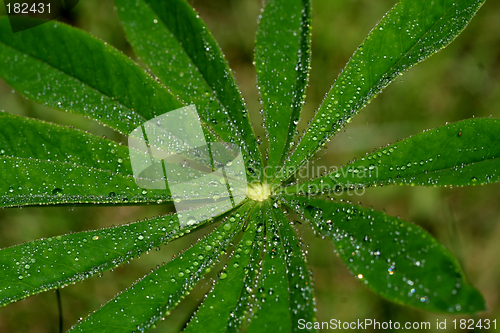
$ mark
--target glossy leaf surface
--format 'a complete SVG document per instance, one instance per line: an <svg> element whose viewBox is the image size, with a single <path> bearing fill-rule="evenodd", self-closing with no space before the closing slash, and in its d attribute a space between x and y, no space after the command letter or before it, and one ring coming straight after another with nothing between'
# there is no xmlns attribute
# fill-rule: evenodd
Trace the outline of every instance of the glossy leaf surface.
<svg viewBox="0 0 500 333"><path fill-rule="evenodd" d="M494 119L468 119L421 133L373 152L329 175L301 184L287 188L286 192L330 192L347 188L363 186L402 184L432 186L455 186L482 185L499 181L500 173L500 120Z"/></svg>
<svg viewBox="0 0 500 333"><path fill-rule="evenodd" d="M334 243L338 254L352 273L360 282L387 299L399 303L437 312L460 313L474 313L485 309L484 301L480 293L468 283L455 257L427 232L415 225L387 215L381 212L353 205L318 199L311 199L299 196L293 197L283 197L285 205L302 214L304 218L310 221L318 233L331 239Z"/></svg>
<svg viewBox="0 0 500 333"><path fill-rule="evenodd" d="M85 319L73 327L70 332L125 332L148 331L153 328L155 324L180 302L203 276L208 273L221 255L226 250L233 238L241 229L246 217L248 206L244 206L232 216L226 219L223 224L204 239L199 241L191 248L178 257L149 274Z"/></svg>
<svg viewBox="0 0 500 333"><path fill-rule="evenodd" d="M223 140L240 145L249 168L254 170L248 174L250 178L260 178L252 173L261 172L262 162L248 117L247 111L234 77L213 37L197 14L185 1L179 0L168 1L156 0L116 0L118 11L128 39L136 52L147 64L161 81L165 85L186 104L195 104L202 118L210 129Z"/></svg>
<svg viewBox="0 0 500 333"><path fill-rule="evenodd" d="M179 237L205 223L190 225L179 225L179 217L175 214L121 226L92 231L82 232L33 241L0 250L0 306L10 303L37 293L60 287L89 278L97 274L115 267L169 241Z"/></svg>
<svg viewBox="0 0 500 333"><path fill-rule="evenodd" d="M311 3L306 0L272 0L267 2L259 22L255 46L255 64L257 72L258 85L263 103L264 117L268 134L269 146L267 163L271 168L266 177L271 178L289 150L299 119L300 113L305 97L305 90L307 83L310 58L311 18Z"/></svg>
<svg viewBox="0 0 500 333"><path fill-rule="evenodd" d="M424 60L449 44L466 26L484 2L484 0L448 0L442 1L424 0L420 1L402 0L381 20L354 54L338 78L322 104L292 156L287 160L277 181L287 179L309 159L366 104L399 75L414 65Z"/></svg>
<svg viewBox="0 0 500 333"><path fill-rule="evenodd" d="M12 34L7 17L0 17L0 64L0 77L15 89L28 98L55 109L66 110L93 119L127 135L143 122L156 116L183 106L169 91L128 58L116 49L80 30L59 22L49 22L33 28Z"/></svg>

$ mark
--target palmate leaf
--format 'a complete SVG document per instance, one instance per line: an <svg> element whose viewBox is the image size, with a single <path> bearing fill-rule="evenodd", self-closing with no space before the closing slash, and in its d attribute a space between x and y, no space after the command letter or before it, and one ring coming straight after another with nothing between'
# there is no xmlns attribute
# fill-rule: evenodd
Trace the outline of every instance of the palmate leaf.
<svg viewBox="0 0 500 333"><path fill-rule="evenodd" d="M289 178L299 169L338 131L363 107L400 74L448 45L467 25L485 0L446 0L442 1L424 0L419 1L409 0L402 0L379 22L354 54L338 78L323 102L301 141L294 152L286 162L273 184Z"/></svg>
<svg viewBox="0 0 500 333"><path fill-rule="evenodd" d="M429 234L419 227L377 211L349 204L297 196L282 196L283 203L311 222L318 233L332 239L339 255L355 277L362 283L385 298L395 302L437 312L464 313L474 313L485 309L484 301L480 293L469 285L454 256Z"/></svg>
<svg viewBox="0 0 500 333"><path fill-rule="evenodd" d="M72 331L111 332L149 331L183 299L223 254L236 247L227 266L220 272L214 287L187 326L186 331L298 331L298 320L315 321L311 281L302 250L293 229L280 209L279 200L311 221L317 232L334 240L340 255L355 276L374 291L395 302L439 312L470 313L484 309L483 297L467 282L454 257L425 231L411 224L369 209L317 199L285 195L258 203L247 202L227 215L220 227L183 254L142 279L74 327ZM188 104L196 104L202 118L206 139L229 141L242 146L250 181L273 179L262 177L262 161L238 87L219 49L204 24L184 0L117 0L117 8L130 43L155 74L154 78L114 48L62 23L50 23L12 35L5 19L0 19L0 64L0 77L28 98L49 106L83 115L125 134L150 119ZM338 79L295 152L288 152L303 100L309 67L310 2L270 0L263 11L256 46L256 65L270 141L268 166L284 166L272 183L277 187L300 167L363 106L399 74L448 44L465 26L484 1L401 1L370 34ZM0 116L11 127L0 129L0 197L2 206L71 203L146 203L170 200L168 191L142 190L135 184L126 147L73 129L4 114ZM120 264L198 227L202 224L181 225L179 214L118 227L43 239L0 250L0 294L3 305L42 291L79 281ZM348 166L342 179L327 177L305 184L306 192L317 193L314 186L326 184L334 189L345 186L361 171L373 171L369 158L380 170L376 178L368 178L351 186L364 186L391 183L462 185L497 181L496 121L475 120L445 127L400 142L387 157L382 150ZM426 156L425 167L417 168L415 155ZM436 138L446 141L432 145L432 150L420 149ZM488 130L486 138L478 138L479 128ZM461 149L463 153L454 161L451 152ZM269 195L276 196L280 190L276 188ZM286 192L302 192L290 187Z"/></svg>
<svg viewBox="0 0 500 333"><path fill-rule="evenodd" d="M300 113L305 97L305 89L307 84L310 59L311 27L311 5L309 0L271 0L266 3L260 20L255 43L255 63L259 88L263 105L264 118L266 125L269 142L267 164L270 171L266 171L266 178L270 180L288 152L299 120Z"/></svg>
<svg viewBox="0 0 500 333"><path fill-rule="evenodd" d="M116 0L115 2L127 37L137 54L153 71L156 76L177 96L186 104L196 104L202 117L222 140L236 143L241 147L248 168L253 169L249 173L250 180L258 179L262 170L262 161L250 123L245 105L233 75L222 53L213 37L197 14L187 2L182 0Z"/></svg>
<svg viewBox="0 0 500 333"><path fill-rule="evenodd" d="M234 237L241 229L248 216L252 204L246 204L229 217L214 231L204 239L199 241L191 248L173 260L143 278L85 319L72 327L71 332L126 332L149 331L162 318L182 300L202 277L209 272L220 256L226 251Z"/></svg>
<svg viewBox="0 0 500 333"><path fill-rule="evenodd" d="M480 185L500 181L500 120L494 119L470 119L454 123L421 133L373 152L331 174L294 186L284 189L288 193L300 192L307 193L340 191L352 187L400 184L438 186L453 186Z"/></svg>

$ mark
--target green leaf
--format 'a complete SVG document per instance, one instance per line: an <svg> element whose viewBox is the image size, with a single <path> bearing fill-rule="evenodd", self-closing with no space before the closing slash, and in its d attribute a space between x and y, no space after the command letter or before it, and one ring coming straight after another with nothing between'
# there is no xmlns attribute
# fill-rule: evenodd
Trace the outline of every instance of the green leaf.
<svg viewBox="0 0 500 333"><path fill-rule="evenodd" d="M315 318L311 281L302 250L292 228L281 210L277 208L272 208L269 201L264 207L266 226L266 248L252 299L251 311L249 317L251 321L247 330L248 332L289 331L299 331L299 321L312 322Z"/></svg>
<svg viewBox="0 0 500 333"><path fill-rule="evenodd" d="M113 141L69 127L14 115L4 112L0 112L0 155L28 159L32 159L65 163L127 175L132 174L129 157L129 149Z"/></svg>
<svg viewBox="0 0 500 333"><path fill-rule="evenodd" d="M484 0L446 0L442 1L426 0L417 1L411 0L402 0L378 23L355 53L337 79L293 154L286 162L274 183L287 179L308 160L366 104L399 75L414 65L424 60L449 44L466 26L484 2Z"/></svg>
<svg viewBox="0 0 500 333"><path fill-rule="evenodd" d="M172 160L163 160L162 165L169 171L168 184L162 182L167 189L147 190L139 186L137 182L151 181L156 175L152 173L133 177L129 153L138 151L75 129L17 116L6 113L0 113L0 120L4 126L0 130L0 162L0 207L35 205L92 203L97 204L118 204L161 203L171 201L169 185L177 185L177 194L183 189L184 201L202 199L214 199L214 194L209 191L192 190L198 186L204 186L211 181L219 182L223 175L219 171L206 174L191 167L186 170L185 166L189 163L193 166L197 163L207 169L210 165L203 153L209 151L197 150L190 154L179 154L180 161ZM242 194L247 185L239 179L232 179L233 195ZM216 149L218 161L234 159L229 150ZM193 156L199 152L202 156Z"/></svg>
<svg viewBox="0 0 500 333"><path fill-rule="evenodd" d="M454 256L427 232L417 226L374 210L353 205L297 196L295 197L283 196L284 203L292 209L302 214L304 218L310 221L318 233L332 239L339 255L355 277L363 284L382 296L395 302L431 311L453 313L474 313L485 309L484 301L480 293L468 284L465 277Z"/></svg>
<svg viewBox="0 0 500 333"><path fill-rule="evenodd" d="M235 236L240 230L249 213L250 204L246 204L237 211L232 216L225 219L224 223L204 239L198 242L191 248L170 262L144 277L91 315L72 327L71 332L125 332L148 331L163 317L169 315L169 311L177 306L180 301L186 296L204 274L209 272L220 256L228 247Z"/></svg>
<svg viewBox="0 0 500 333"><path fill-rule="evenodd" d="M0 24L0 68L0 77L7 83L28 98L47 106L76 113L95 120L127 135L142 123L156 116L183 106L168 90L118 50L80 30L56 21L46 23L30 29L15 33L11 32L7 17L0 17Z"/></svg>
<svg viewBox="0 0 500 333"><path fill-rule="evenodd" d="M316 321L313 290L311 278L311 274L308 269L305 256L300 245L301 244L290 224L280 209L274 209L273 211L284 252L284 257L287 267L287 272L289 299L289 310L291 315L292 331L304 331L311 332L316 330L308 329L300 329L298 324L299 320L306 322L312 322Z"/></svg>
<svg viewBox="0 0 500 333"><path fill-rule="evenodd" d="M195 11L183 0L164 1L160 0L117 0L116 3L121 20L128 39L139 57L148 65L159 79L165 85L186 104L196 104L201 117L222 140L240 144L248 168L254 170L248 173L250 178L259 178L261 174L253 175L262 171L262 161L248 117L246 108L233 75L223 55L213 37Z"/></svg>
<svg viewBox="0 0 500 333"><path fill-rule="evenodd" d="M124 204L171 201L169 190L145 190L137 186L132 175L128 148L106 139L71 128L0 112L0 121L3 125L0 129L0 207L70 203L120 203Z"/></svg>
<svg viewBox="0 0 500 333"><path fill-rule="evenodd" d="M207 294L206 298L195 315L191 320L183 333L191 332L195 333L202 332L222 332L234 330L241 325L241 316L237 316L237 308L246 304L249 298L243 297L246 293L245 281L251 272L255 272L259 262L262 251L263 225L260 209L256 209L252 213L248 221L248 226L243 235L227 266L219 275L219 279L213 289ZM252 283L254 279L250 279Z"/></svg>
<svg viewBox="0 0 500 333"><path fill-rule="evenodd" d="M427 131L380 149L342 168L338 171L311 181L286 189L287 193L298 192L329 192L353 187L399 184L437 186L455 186L480 185L500 181L500 120L483 118L485 119L471 119L458 122Z"/></svg>
<svg viewBox="0 0 500 333"><path fill-rule="evenodd" d="M291 319L291 314L289 310L289 288L287 276L287 266L285 260L285 255L280 235L278 229L278 223L273 215L271 205L267 202L264 208L265 212L264 216L266 223L266 250L263 257L263 261L256 288L251 309L250 322L247 332L273 332L278 331L291 332L294 325Z"/></svg>
<svg viewBox="0 0 500 333"><path fill-rule="evenodd" d="M280 165L288 152L299 120L300 113L305 97L305 89L307 84L310 59L311 25L311 5L309 0L270 0L266 4L260 20L255 43L255 61L258 83L264 108L264 117L269 139L269 145L267 165L273 169L265 176L272 179L276 171L276 167Z"/></svg>
<svg viewBox="0 0 500 333"><path fill-rule="evenodd" d="M210 221L209 219L198 224L186 225L180 225L178 217L174 214L120 226L92 231L82 232L32 241L0 250L0 307L37 293L60 287L89 278L97 274L115 267L169 241L173 240Z"/></svg>
<svg viewBox="0 0 500 333"><path fill-rule="evenodd" d="M243 282L243 287L239 296L239 299L235 308L233 311L228 323L227 330L228 333L244 332L248 324L247 317L250 310L251 301L253 300L256 281L259 272L262 256L262 252L264 244L265 230L265 226L264 213L263 209L260 207L254 211L253 223L257 224L256 229L257 236L254 245L250 254L251 259L250 260L246 270Z"/></svg>

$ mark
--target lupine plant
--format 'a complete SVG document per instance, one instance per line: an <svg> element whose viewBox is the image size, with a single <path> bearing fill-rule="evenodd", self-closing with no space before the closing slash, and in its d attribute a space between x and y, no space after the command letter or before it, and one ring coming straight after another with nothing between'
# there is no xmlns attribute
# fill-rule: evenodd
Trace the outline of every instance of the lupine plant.
<svg viewBox="0 0 500 333"><path fill-rule="evenodd" d="M263 7L256 36L254 60L267 139L267 150L261 155L239 88L215 40L199 16L184 0L116 0L116 7L128 40L147 71L116 49L78 29L56 21L12 34L7 18L0 18L0 78L27 98L52 108L85 116L127 136L148 120L188 105L196 106L207 142L228 142L240 147L248 181L245 200L221 214L195 223L179 224L179 214L190 214L182 211L129 224L35 240L0 250L0 303L4 305L101 274L188 233L213 224L213 230L181 254L151 272L72 327L73 332L142 332L151 330L174 309L222 258L228 261L216 275L213 286L183 329L187 332L263 332L300 330L298 322L315 322L314 288L302 245L291 222L299 219L312 227L318 236L331 239L337 252L356 280L382 297L403 305L441 313L475 313L485 309L483 297L468 281L453 254L420 227L376 210L330 199L331 195L347 190L390 185L432 186L481 185L499 181L500 121L489 118L468 119L429 130L367 154L335 171L303 182L296 175L353 116L399 75L448 45L464 29L485 0L403 0L396 4L368 34L335 82L298 140L297 127L303 109L309 74L311 47L311 3L307 0L268 0ZM96 205L167 204L177 200L203 199L216 203L219 194L198 198L195 188L174 199L168 189L146 189L136 184L128 146L69 127L1 112L0 133L0 207L64 205ZM303 330L316 331L312 325Z"/></svg>

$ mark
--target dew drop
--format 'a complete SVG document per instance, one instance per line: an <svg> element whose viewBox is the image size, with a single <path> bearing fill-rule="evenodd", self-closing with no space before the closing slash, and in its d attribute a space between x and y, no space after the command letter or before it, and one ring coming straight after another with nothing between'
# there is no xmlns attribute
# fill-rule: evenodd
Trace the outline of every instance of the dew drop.
<svg viewBox="0 0 500 333"><path fill-rule="evenodd" d="M53 195L62 196L62 194L63 190L59 188L56 188L52 190L52 193Z"/></svg>

